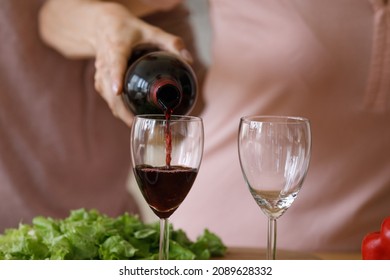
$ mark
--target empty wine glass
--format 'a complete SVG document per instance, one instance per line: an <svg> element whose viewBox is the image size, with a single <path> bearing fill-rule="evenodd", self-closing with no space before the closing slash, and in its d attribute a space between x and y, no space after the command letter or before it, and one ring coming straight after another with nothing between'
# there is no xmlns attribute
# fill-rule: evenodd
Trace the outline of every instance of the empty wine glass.
<svg viewBox="0 0 390 280"><path fill-rule="evenodd" d="M160 230L159 259L168 259L169 253L169 228L168 219L175 211L184 200L191 188L199 170L203 152L203 140L204 136L202 119L197 117L187 116L178 116L172 115L169 118L163 115L139 115L135 117L131 132L131 154L133 169L137 183L142 194L149 206L160 219Z"/></svg>
<svg viewBox="0 0 390 280"><path fill-rule="evenodd" d="M238 146L240 163L244 178L254 199L268 218L268 226L267 259L276 259L276 221L291 205L296 198L307 173L311 152L311 137L310 124L308 119L298 117L278 116L247 116L240 119Z"/></svg>

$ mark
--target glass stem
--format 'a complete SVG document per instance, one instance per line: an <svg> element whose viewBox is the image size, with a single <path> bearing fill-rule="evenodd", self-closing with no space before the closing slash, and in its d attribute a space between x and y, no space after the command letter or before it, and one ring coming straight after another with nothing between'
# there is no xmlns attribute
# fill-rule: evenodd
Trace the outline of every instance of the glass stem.
<svg viewBox="0 0 390 280"><path fill-rule="evenodd" d="M164 218L160 219L160 234L159 253L159 259L162 260L168 260L169 258L169 225L168 218Z"/></svg>
<svg viewBox="0 0 390 280"><path fill-rule="evenodd" d="M267 251L267 259L270 260L275 260L276 258L276 245L277 227L277 223L276 219L269 218L268 221L268 232Z"/></svg>

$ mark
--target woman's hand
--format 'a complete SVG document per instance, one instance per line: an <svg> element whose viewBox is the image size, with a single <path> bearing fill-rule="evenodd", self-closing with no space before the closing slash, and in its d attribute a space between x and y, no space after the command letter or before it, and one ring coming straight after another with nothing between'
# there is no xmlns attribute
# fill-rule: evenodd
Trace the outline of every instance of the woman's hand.
<svg viewBox="0 0 390 280"><path fill-rule="evenodd" d="M124 105L119 95L122 91L123 78L125 74L128 59L134 46L141 43L150 43L171 52L181 56L187 60L192 60L185 49L183 41L178 37L169 34L154 26L149 25L131 14L128 10L124 9L118 5L109 5L105 10L105 14L97 25L99 30L94 43L94 47L96 51L96 62L95 87L107 102L113 113L117 117L123 120L130 126L132 118L128 110Z"/></svg>
<svg viewBox="0 0 390 280"><path fill-rule="evenodd" d="M64 55L71 58L95 57L95 88L105 100L115 116L124 121L130 127L133 117L124 104L120 95L128 59L134 46L143 43L150 43L180 56L188 62L192 60L181 39L141 20L132 13L129 8L117 2L92 0L51 0L43 7L40 16L40 29L43 40Z"/></svg>

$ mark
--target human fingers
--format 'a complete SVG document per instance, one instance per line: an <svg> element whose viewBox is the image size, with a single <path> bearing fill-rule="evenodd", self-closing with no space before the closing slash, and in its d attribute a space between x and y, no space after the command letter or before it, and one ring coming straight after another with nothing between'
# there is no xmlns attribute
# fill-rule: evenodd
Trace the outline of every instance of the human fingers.
<svg viewBox="0 0 390 280"><path fill-rule="evenodd" d="M112 75L110 71L110 67L107 67L107 63L104 62L104 58L96 57L95 68L96 66L95 77L95 87L101 96L106 102L108 106L112 112L114 116L121 120L130 127L132 123L133 117L132 113L128 110L122 99L121 95L118 94L118 89L115 88L111 79L110 78Z"/></svg>
<svg viewBox="0 0 390 280"><path fill-rule="evenodd" d="M157 27L153 26L149 26L149 28L145 28L143 34L144 40L153 44L164 50L171 52L179 56L188 63L192 63L193 59L191 54L186 48L184 41L179 37L172 34L168 33Z"/></svg>

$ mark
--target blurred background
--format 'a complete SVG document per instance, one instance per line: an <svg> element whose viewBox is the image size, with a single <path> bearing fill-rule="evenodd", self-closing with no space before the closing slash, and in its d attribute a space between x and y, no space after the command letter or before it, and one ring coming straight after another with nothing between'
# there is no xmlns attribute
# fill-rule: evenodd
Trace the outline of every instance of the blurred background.
<svg viewBox="0 0 390 280"><path fill-rule="evenodd" d="M207 66L210 62L210 55L211 33L211 28L209 19L208 8L208 0L185 0L185 4L186 4L190 11L191 15L190 19L193 26L196 38L197 43L197 47L201 58Z"/></svg>

